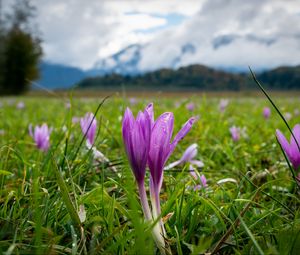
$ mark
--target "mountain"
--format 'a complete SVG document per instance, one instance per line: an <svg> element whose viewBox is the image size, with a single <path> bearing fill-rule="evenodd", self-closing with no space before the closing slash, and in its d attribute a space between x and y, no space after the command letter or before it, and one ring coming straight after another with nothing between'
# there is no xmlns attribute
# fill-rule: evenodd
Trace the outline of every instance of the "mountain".
<svg viewBox="0 0 300 255"><path fill-rule="evenodd" d="M40 86L49 89L67 89L71 87L86 77L101 76L114 73L136 75L140 73L140 70L138 70L138 64L140 60L141 52L142 45L135 44L129 46L107 58L97 61L92 68L86 71L82 70L81 69L63 65L51 63L44 61L41 62L39 67L40 71L40 79L36 81Z"/></svg>
<svg viewBox="0 0 300 255"><path fill-rule="evenodd" d="M134 86L172 87L172 86L213 90L228 89L240 90L248 87L250 79L246 75L250 73L239 67L221 66L213 68L197 64L182 67L185 58L197 54L198 49L193 43L186 43L180 46L179 50L173 51L167 68L161 67L152 71L143 69L143 61L142 57L151 45L144 45L134 44L127 47L107 58L97 61L91 69L86 71L77 68L45 62L40 63L41 78L37 82L40 86L50 89L67 89L79 83L81 88L88 87L119 86L120 84ZM281 67L271 70L255 70L259 79L265 84L274 89L299 89L300 81L300 66L296 67ZM224 38L216 43L216 47L222 47L219 45L235 38L229 38Z"/></svg>
<svg viewBox="0 0 300 255"><path fill-rule="evenodd" d="M147 54L148 48L152 46L147 44L142 45L138 44L132 44L107 58L97 61L94 65L92 69L87 72L91 76L101 76L114 73L124 75L138 75L147 72L152 71L152 69L146 69L142 67L142 58L143 54ZM179 68L182 64L182 60L187 56L195 54L197 51L196 47L191 43L184 43L176 53L174 53L167 66L162 66L159 68L168 68L172 69Z"/></svg>
<svg viewBox="0 0 300 255"><path fill-rule="evenodd" d="M82 70L78 68L71 67L57 64L53 64L46 62L41 62L39 67L40 69L40 79L35 82L42 87L49 89L65 89L69 88L80 81L86 77L87 77L87 73Z"/></svg>
<svg viewBox="0 0 300 255"><path fill-rule="evenodd" d="M110 57L97 61L92 69L88 71L88 74L92 76L98 75L102 75L114 73L121 74L126 74L135 75L141 72L138 68L138 65L141 58L141 51L143 46L137 44L133 44L110 56Z"/></svg>

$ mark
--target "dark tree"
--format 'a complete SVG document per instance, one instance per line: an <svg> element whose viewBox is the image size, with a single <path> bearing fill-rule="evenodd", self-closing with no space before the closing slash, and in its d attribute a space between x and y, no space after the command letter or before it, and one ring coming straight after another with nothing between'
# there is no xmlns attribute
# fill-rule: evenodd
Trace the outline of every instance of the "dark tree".
<svg viewBox="0 0 300 255"><path fill-rule="evenodd" d="M3 81L5 94L20 94L28 90L31 81L36 79L39 77L38 72L38 62L41 55L40 47L37 46L34 40L31 35L24 32L16 27L7 34L4 52L5 59L4 64L4 77Z"/></svg>
<svg viewBox="0 0 300 255"><path fill-rule="evenodd" d="M8 15L4 26L7 32L4 34L3 57L2 62L3 67L2 72L1 86L0 87L2 94L20 94L29 89L31 81L39 78L38 65L41 55L42 57L41 41L35 33L36 31L33 25L32 20L35 10L33 6L31 6L29 0L17 0L14 5L12 15Z"/></svg>

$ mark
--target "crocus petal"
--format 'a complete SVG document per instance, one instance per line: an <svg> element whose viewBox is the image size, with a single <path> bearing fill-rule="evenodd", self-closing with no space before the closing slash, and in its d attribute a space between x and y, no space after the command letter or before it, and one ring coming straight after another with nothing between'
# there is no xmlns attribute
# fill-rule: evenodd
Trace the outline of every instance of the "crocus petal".
<svg viewBox="0 0 300 255"><path fill-rule="evenodd" d="M189 168L190 174L196 181L198 179L198 175L195 170L193 166L191 164Z"/></svg>
<svg viewBox="0 0 300 255"><path fill-rule="evenodd" d="M191 160L190 163L197 166L199 168L200 168L204 167L204 163L202 161L196 160Z"/></svg>
<svg viewBox="0 0 300 255"><path fill-rule="evenodd" d="M240 138L240 133L241 131L239 127L232 126L230 129L229 128L233 141L237 142L235 141L238 141Z"/></svg>
<svg viewBox="0 0 300 255"><path fill-rule="evenodd" d="M296 139L296 141L292 135L291 134L290 141L290 145L289 158L293 165L295 169L298 169L300 165L300 147L299 149L300 143L300 125L299 124L295 125L292 131Z"/></svg>
<svg viewBox="0 0 300 255"><path fill-rule="evenodd" d="M189 146L185 151L181 159L181 161L185 162L189 162L190 161L196 156L198 151L197 150L197 146L199 145L195 144L193 144Z"/></svg>
<svg viewBox="0 0 300 255"><path fill-rule="evenodd" d="M207 181L205 176L203 175L201 175L200 178L201 184L202 182L203 187L207 187Z"/></svg>
<svg viewBox="0 0 300 255"><path fill-rule="evenodd" d="M151 126L155 125L154 124L154 116L153 103L152 103L148 104L148 105L145 110L148 112L151 122Z"/></svg>
<svg viewBox="0 0 300 255"><path fill-rule="evenodd" d="M156 121L152 129L150 148L148 159L148 163L150 170L151 175L153 179L153 184L156 189L160 189L159 185L162 180L163 169L164 165L167 160L170 153L170 142L172 135L173 130L174 118L173 113L167 112L161 115Z"/></svg>
<svg viewBox="0 0 300 255"><path fill-rule="evenodd" d="M201 185L195 185L194 187L194 191L200 190L202 187Z"/></svg>
<svg viewBox="0 0 300 255"><path fill-rule="evenodd" d="M134 121L135 121L132 113L130 109L128 107L125 111L123 120L122 125L122 131L123 139L125 147L126 152L129 159L129 161L130 163L133 157L132 152L133 154L133 150L131 142L131 133L133 129Z"/></svg>
<svg viewBox="0 0 300 255"><path fill-rule="evenodd" d="M164 170L168 170L174 167L183 163L181 160L180 160L173 162L169 164L169 165L164 168Z"/></svg>
<svg viewBox="0 0 300 255"><path fill-rule="evenodd" d="M282 134L280 130L277 129L276 132L276 134L278 141L280 144L282 148L286 153L289 157L290 146L287 140L283 134Z"/></svg>
<svg viewBox="0 0 300 255"><path fill-rule="evenodd" d="M127 156L132 169L136 179L139 184L143 181L145 176L146 166L149 150L151 135L151 123L150 118L146 110L144 113L140 112L135 120L129 108L127 108L125 112L122 124L122 131L123 139Z"/></svg>
<svg viewBox="0 0 300 255"><path fill-rule="evenodd" d="M295 141L294 137L291 134L290 140L290 144L294 151L295 150L296 152L296 148L300 154L300 152L298 146L298 145L300 146L300 125L298 124L296 125L295 125L292 131L296 139L297 140ZM298 144L297 146L297 143L298 143ZM296 142L297 141L297 142L296 144Z"/></svg>
<svg viewBox="0 0 300 255"><path fill-rule="evenodd" d="M93 114L94 113L86 113L86 115L82 118L80 119L80 123L82 131L83 134L86 135L86 138L90 145L93 145L95 140L95 136L97 127L97 122Z"/></svg>
<svg viewBox="0 0 300 255"><path fill-rule="evenodd" d="M33 135L32 124L29 124L29 134L33 139Z"/></svg>
<svg viewBox="0 0 300 255"><path fill-rule="evenodd" d="M171 149L170 150L169 155L172 153L176 146L178 142L184 138L185 136L190 130L197 119L196 117L192 117L183 125L182 129L178 132L173 141L171 145Z"/></svg>
<svg viewBox="0 0 300 255"><path fill-rule="evenodd" d="M291 137L291 144L289 144L287 140L283 134L278 130L276 130L276 134L279 142L282 148L285 152L288 158L292 164L295 170L299 170L298 169L300 166L300 153L297 145L296 142L292 136ZM296 125L293 130L293 133L297 140L298 141L300 132L299 127L299 125Z"/></svg>

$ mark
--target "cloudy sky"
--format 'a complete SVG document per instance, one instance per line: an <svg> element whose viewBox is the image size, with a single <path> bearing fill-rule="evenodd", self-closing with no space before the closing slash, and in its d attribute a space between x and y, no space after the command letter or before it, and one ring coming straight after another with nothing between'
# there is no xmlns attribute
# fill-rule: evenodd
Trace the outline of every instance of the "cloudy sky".
<svg viewBox="0 0 300 255"><path fill-rule="evenodd" d="M202 0L198 1L190 0L147 0L143 1L127 0L86 0L32 0L38 11L37 19L43 38L44 58L49 61L87 69L92 67L98 61L106 58L132 44L143 44L139 66L140 70L149 70L174 65L175 60L177 66L199 63L215 67L241 68L245 69L249 65L255 68L270 68L282 65L295 65L300 64L300 0ZM189 48L185 52L184 48Z"/></svg>

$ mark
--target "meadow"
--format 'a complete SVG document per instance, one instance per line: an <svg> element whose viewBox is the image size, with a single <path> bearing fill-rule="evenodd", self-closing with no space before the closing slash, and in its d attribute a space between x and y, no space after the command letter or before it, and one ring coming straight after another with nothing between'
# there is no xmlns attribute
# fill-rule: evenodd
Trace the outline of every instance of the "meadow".
<svg viewBox="0 0 300 255"><path fill-rule="evenodd" d="M225 108L220 110L220 98L203 96L175 97L126 98L111 96L103 102L103 98L75 98L66 99L35 97L1 98L0 147L0 252L5 254L160 254L152 237L152 231L159 219L152 222L145 221L134 176L127 158L122 138L122 121L126 107L130 108L135 116L152 101L156 120L163 112L173 112L175 120L173 137L190 117L197 116L197 120L189 132L177 145L166 164L179 160L190 145L197 144L199 149L193 159L203 161L203 167L191 167L192 162L186 162L164 171L162 187L160 192L161 216L165 229L166 254L299 254L300 242L299 190L293 178L287 161L276 139L276 129L280 129L286 137L290 137L287 127L265 97L229 97ZM274 100L291 127L300 122L300 98L291 96L280 97L276 96ZM97 122L96 135L93 147L88 147L79 122L87 112L94 113ZM29 132L30 123L33 127L47 123L51 131L48 150L40 150ZM234 126L239 129L239 137L234 139L229 129ZM145 184L147 195L149 191L149 169L146 170ZM193 168L197 176L205 176L206 183L190 174ZM100 151L107 159L103 160L95 155L95 150ZM270 107L270 116L263 116L264 107Z"/></svg>

